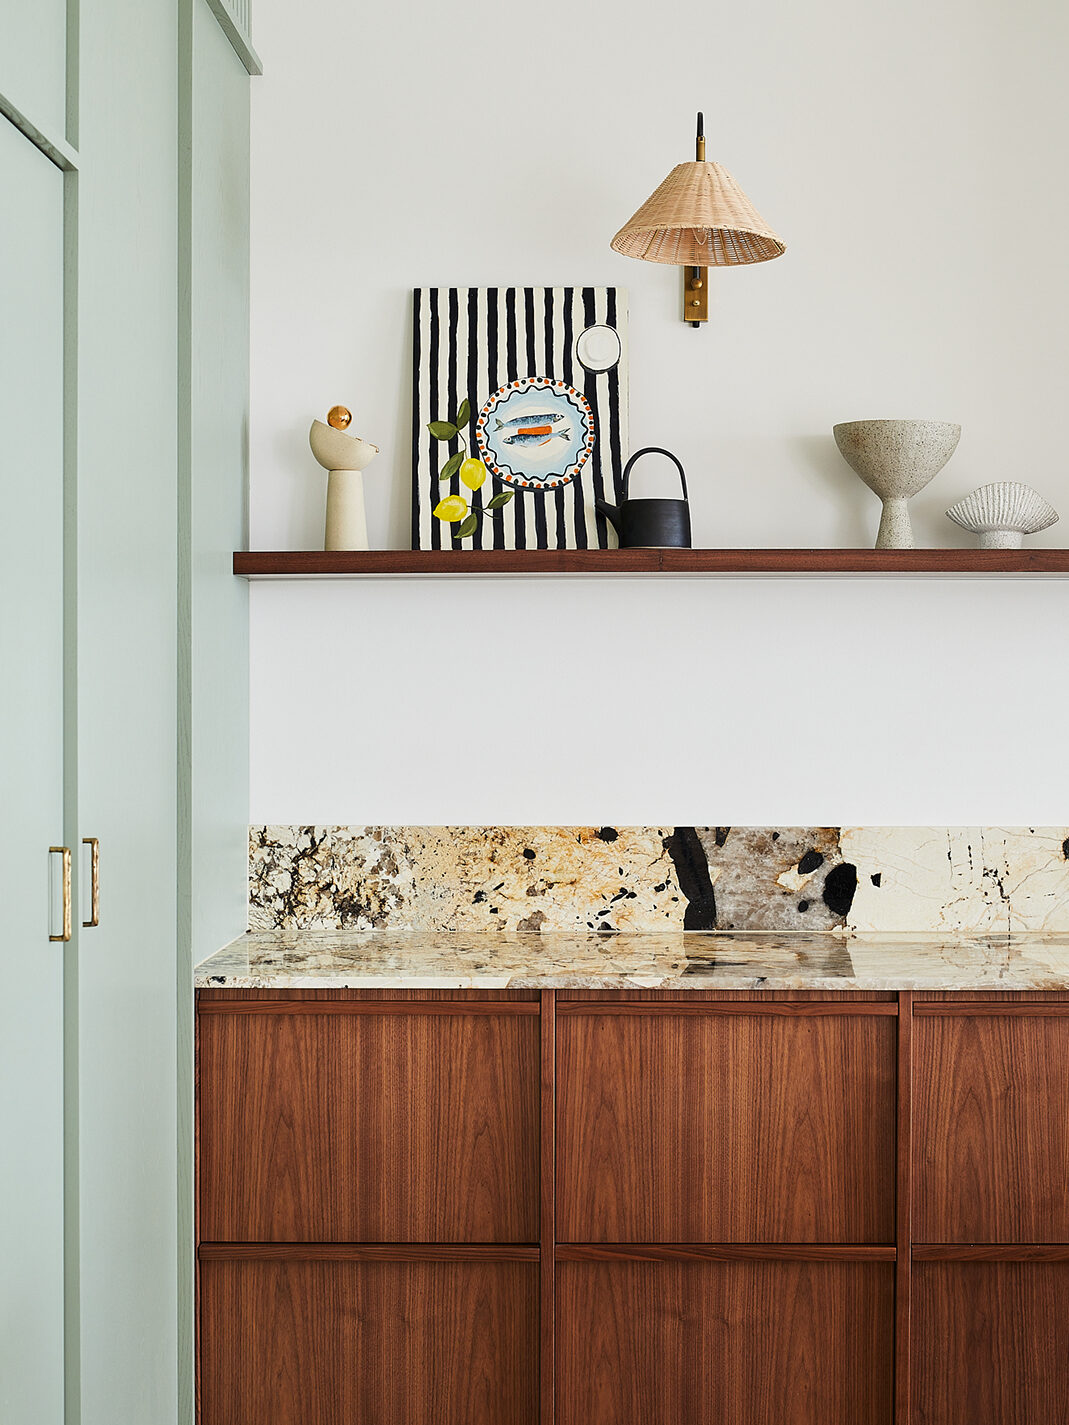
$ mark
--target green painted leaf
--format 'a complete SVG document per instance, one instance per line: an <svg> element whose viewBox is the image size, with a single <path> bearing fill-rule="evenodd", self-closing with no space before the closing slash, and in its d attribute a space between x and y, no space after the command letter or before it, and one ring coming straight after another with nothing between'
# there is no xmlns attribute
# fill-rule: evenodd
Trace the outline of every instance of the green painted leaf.
<svg viewBox="0 0 1069 1425"><path fill-rule="evenodd" d="M515 492L510 490L502 492L494 496L488 503L486 507L489 510L495 510L501 508L513 499Z"/></svg>
<svg viewBox="0 0 1069 1425"><path fill-rule="evenodd" d="M439 479L447 479L453 476L458 470L463 460L463 452L458 452L449 458L439 475Z"/></svg>
<svg viewBox="0 0 1069 1425"><path fill-rule="evenodd" d="M470 403L466 397L461 403L454 422L459 429L468 423L470 416Z"/></svg>
<svg viewBox="0 0 1069 1425"><path fill-rule="evenodd" d="M474 533L479 523L478 516L472 513L463 521L456 532L457 537L464 538Z"/></svg>
<svg viewBox="0 0 1069 1425"><path fill-rule="evenodd" d="M433 421L429 423L427 428L433 437L439 440L448 440L454 438L457 433L457 428L452 422L444 421Z"/></svg>

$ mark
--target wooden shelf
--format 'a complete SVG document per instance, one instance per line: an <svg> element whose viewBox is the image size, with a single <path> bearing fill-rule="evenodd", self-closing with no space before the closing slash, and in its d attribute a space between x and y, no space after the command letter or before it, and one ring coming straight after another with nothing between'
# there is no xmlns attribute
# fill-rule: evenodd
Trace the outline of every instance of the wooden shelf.
<svg viewBox="0 0 1069 1425"><path fill-rule="evenodd" d="M302 578L391 576L580 575L871 575L904 574L963 575L1069 575L1069 549L1045 548L1019 550L925 549L898 551L862 549L752 549L506 550L325 552L315 551L235 552L233 573L250 578Z"/></svg>

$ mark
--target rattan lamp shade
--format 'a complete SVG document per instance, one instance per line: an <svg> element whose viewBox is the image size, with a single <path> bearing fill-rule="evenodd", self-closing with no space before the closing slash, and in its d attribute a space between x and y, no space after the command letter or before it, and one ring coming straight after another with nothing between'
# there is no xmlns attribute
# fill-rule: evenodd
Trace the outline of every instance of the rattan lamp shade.
<svg viewBox="0 0 1069 1425"><path fill-rule="evenodd" d="M707 160L679 163L614 238L610 246L621 255L666 264L700 267L741 265L765 261L783 255L786 246L759 215L731 174L719 164Z"/></svg>

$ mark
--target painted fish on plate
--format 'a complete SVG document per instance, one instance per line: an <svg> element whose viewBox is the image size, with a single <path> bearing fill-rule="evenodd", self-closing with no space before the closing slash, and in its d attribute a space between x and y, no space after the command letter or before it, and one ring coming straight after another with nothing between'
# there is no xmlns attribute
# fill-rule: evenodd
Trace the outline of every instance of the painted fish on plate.
<svg viewBox="0 0 1069 1425"><path fill-rule="evenodd" d="M528 425L545 425L549 426L565 419L563 412L540 412L521 415L507 421L496 420L495 429L518 427Z"/></svg>
<svg viewBox="0 0 1069 1425"><path fill-rule="evenodd" d="M570 439L571 435L570 429L562 427L556 430L551 426L546 425L527 428L521 427L511 434L503 437L503 444L510 446L517 445L544 445L556 438Z"/></svg>
<svg viewBox="0 0 1069 1425"><path fill-rule="evenodd" d="M510 382L493 393L480 410L476 422L476 440L481 457L497 479L512 486L535 490L550 490L574 481L591 455L595 445L594 417L586 397L569 385L540 375Z"/></svg>

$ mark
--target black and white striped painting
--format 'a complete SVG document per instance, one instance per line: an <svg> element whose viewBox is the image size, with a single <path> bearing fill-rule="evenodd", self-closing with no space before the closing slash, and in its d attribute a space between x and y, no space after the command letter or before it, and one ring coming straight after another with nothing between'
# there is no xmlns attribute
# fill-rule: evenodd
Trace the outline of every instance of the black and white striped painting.
<svg viewBox="0 0 1069 1425"><path fill-rule="evenodd" d="M617 484L627 452L627 301L624 289L599 287L537 288L422 288L414 293L413 548L546 549L609 547L616 539L594 501L616 502Z"/></svg>

